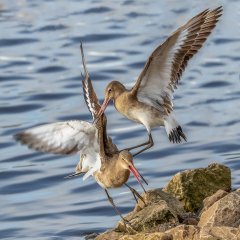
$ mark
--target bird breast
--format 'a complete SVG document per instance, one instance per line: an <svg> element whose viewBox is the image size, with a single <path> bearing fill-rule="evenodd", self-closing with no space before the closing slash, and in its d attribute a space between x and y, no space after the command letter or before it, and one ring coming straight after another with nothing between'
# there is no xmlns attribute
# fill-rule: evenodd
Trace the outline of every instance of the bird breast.
<svg viewBox="0 0 240 240"><path fill-rule="evenodd" d="M130 93L130 92L125 91L114 100L114 105L118 112L119 112L125 116L128 117L129 113L129 109L133 108L135 104L135 100Z"/></svg>
<svg viewBox="0 0 240 240"><path fill-rule="evenodd" d="M117 188L122 186L128 179L130 175L130 171L126 169L124 169L122 170L117 172L111 171L106 171L108 172L103 171L99 171L94 173L95 180L96 180L99 185L103 188Z"/></svg>
<svg viewBox="0 0 240 240"><path fill-rule="evenodd" d="M129 119L136 122L144 125L148 130L153 127L159 126L163 126L164 124L163 120L163 115L156 109L144 103L139 101L130 94L130 92L125 92L119 96L115 101L115 108L122 114Z"/></svg>

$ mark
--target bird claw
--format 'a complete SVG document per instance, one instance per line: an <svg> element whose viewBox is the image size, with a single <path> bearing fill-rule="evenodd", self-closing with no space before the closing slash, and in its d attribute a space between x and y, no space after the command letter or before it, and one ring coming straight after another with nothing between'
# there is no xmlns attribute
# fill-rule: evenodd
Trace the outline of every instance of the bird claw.
<svg viewBox="0 0 240 240"><path fill-rule="evenodd" d="M139 198L144 204L145 207L147 205L142 196L139 196Z"/></svg>
<svg viewBox="0 0 240 240"><path fill-rule="evenodd" d="M136 234L137 232L134 228L129 221L124 218L122 219L125 226L126 231L131 234Z"/></svg>
<svg viewBox="0 0 240 240"><path fill-rule="evenodd" d="M135 193L136 195L144 204L146 207L146 202L145 202L143 197L135 190L132 191L134 191L134 195ZM146 193L146 192L145 191L145 193ZM138 203L138 202L137 201L137 203Z"/></svg>

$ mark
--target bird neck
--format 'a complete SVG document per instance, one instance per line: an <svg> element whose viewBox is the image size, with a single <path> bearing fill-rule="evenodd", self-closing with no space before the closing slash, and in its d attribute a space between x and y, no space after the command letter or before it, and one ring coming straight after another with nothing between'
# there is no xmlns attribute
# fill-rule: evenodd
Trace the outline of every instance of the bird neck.
<svg viewBox="0 0 240 240"><path fill-rule="evenodd" d="M114 95L114 99L113 100L117 99L120 95L126 91L126 89L124 85L120 83L116 86L118 87L115 89Z"/></svg>
<svg viewBox="0 0 240 240"><path fill-rule="evenodd" d="M128 175L130 173L129 169L124 168L121 163L121 161L116 161L114 168L115 172L118 176L124 175Z"/></svg>

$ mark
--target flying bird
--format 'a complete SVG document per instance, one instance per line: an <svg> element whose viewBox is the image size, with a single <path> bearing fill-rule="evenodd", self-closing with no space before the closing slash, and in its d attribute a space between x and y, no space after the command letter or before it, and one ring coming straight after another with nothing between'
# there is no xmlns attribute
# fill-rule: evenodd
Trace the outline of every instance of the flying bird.
<svg viewBox="0 0 240 240"><path fill-rule="evenodd" d="M116 146L112 142L111 138L107 136L106 126L107 122L106 116L103 114L98 120L93 123L77 120L47 124L28 129L15 135L15 139L33 149L49 153L68 154L80 153L80 160L75 170L75 173L68 176L68 178L85 173L83 180L92 175L96 181L105 191L110 202L116 211L126 223L128 223L122 216L118 209L116 207L108 192L108 188L116 188L125 184L131 191L133 194L135 199L140 198L143 202L143 199L134 188L130 187L126 182L128 181L131 171L145 192L145 190L140 180L141 177L145 183L147 183L135 167L133 161L133 156L129 151L125 150L119 151ZM82 82L85 101L92 116L94 121L101 107L99 103L91 82L86 66L84 56L83 49L81 43L81 50L83 66L85 77Z"/></svg>
<svg viewBox="0 0 240 240"><path fill-rule="evenodd" d="M99 112L98 116L102 115L111 100L112 100L117 111L129 119L145 126L148 133L148 141L127 149L129 150L145 146L141 150L134 154L134 156L153 146L154 144L151 133L152 128L160 126L164 126L170 141L174 143L179 143L187 140L186 136L183 131L175 116L173 106L173 94L177 86L182 74L186 67L188 62L200 49L215 26L222 14L222 6L212 10L207 9L194 17L185 24L179 28L173 33L160 45L152 52L132 89L126 89L124 85L117 81L113 81L108 84L105 90L105 99Z"/></svg>

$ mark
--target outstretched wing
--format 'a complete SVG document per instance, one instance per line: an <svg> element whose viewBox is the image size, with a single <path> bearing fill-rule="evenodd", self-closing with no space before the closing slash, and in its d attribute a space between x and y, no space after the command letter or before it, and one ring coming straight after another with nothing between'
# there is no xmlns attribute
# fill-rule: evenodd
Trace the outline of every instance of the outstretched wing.
<svg viewBox="0 0 240 240"><path fill-rule="evenodd" d="M85 101L88 107L88 108L92 115L95 125L98 130L98 139L100 148L100 152L101 160L103 163L106 159L105 158L105 154L110 155L117 151L118 150L116 146L112 143L111 139L107 135L107 131L106 127L107 121L105 114L103 112L103 114L99 119L97 115L101 107L99 103L98 99L92 85L92 83L87 70L86 65L82 43L80 46L82 58L82 62L84 71L84 79L82 82Z"/></svg>
<svg viewBox="0 0 240 240"><path fill-rule="evenodd" d="M23 144L26 144L30 148L44 152L59 154L71 154L79 152L89 148L93 148L98 145L96 134L96 129L94 125L90 123L83 121L69 121L65 122L60 122L49 124L47 124L28 129L15 135L15 139Z"/></svg>
<svg viewBox="0 0 240 240"><path fill-rule="evenodd" d="M84 72L84 78L82 81L83 90L84 96L85 101L89 110L92 115L93 119L93 121L95 121L97 117L97 114L101 107L99 103L98 99L94 90L92 84L89 74L87 70L82 44L80 46L81 51L83 68Z"/></svg>
<svg viewBox="0 0 240 240"><path fill-rule="evenodd" d="M132 89L132 93L136 95L140 101L147 103L159 110L168 114L172 111L172 94L177 85L178 82L188 62L197 52L202 46L218 21L222 13L222 7L219 7L213 10L206 10L194 17L176 31L161 45L155 49L149 58L136 83Z"/></svg>

